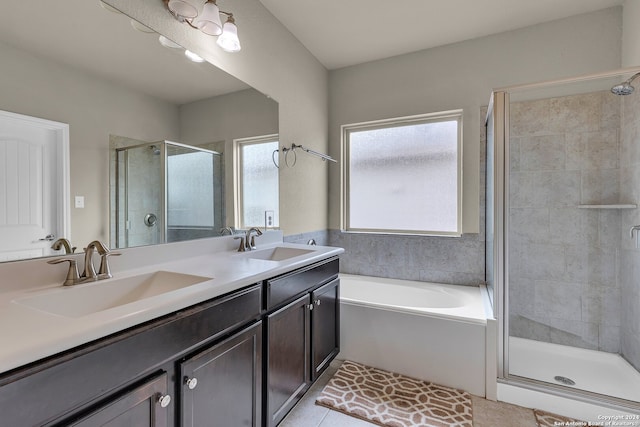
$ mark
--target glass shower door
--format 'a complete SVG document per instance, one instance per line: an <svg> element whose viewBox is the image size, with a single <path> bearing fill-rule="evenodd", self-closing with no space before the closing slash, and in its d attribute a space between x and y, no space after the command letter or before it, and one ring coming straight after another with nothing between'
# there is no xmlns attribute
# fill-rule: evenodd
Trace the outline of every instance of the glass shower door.
<svg viewBox="0 0 640 427"><path fill-rule="evenodd" d="M505 180L504 230L505 234L505 345L507 349L507 375L565 388L601 394L640 403L640 333L632 325L640 324L640 309L629 301L640 302L637 289L640 253L628 236L630 227L639 221L636 205L640 191L640 159L632 158L638 150L637 131L640 126L639 103L631 97L616 96L608 90L619 77L570 81L555 85L544 85L511 91L506 111Z"/></svg>

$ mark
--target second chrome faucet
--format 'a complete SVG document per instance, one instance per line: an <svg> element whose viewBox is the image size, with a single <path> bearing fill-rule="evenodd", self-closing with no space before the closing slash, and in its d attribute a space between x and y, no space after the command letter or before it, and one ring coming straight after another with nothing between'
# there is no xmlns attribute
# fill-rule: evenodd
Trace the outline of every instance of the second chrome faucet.
<svg viewBox="0 0 640 427"><path fill-rule="evenodd" d="M239 239L240 243L237 251L242 252L254 250L256 249L255 238L256 234L258 236L262 235L262 232L257 227L252 227L246 231L245 236L237 236L233 239Z"/></svg>

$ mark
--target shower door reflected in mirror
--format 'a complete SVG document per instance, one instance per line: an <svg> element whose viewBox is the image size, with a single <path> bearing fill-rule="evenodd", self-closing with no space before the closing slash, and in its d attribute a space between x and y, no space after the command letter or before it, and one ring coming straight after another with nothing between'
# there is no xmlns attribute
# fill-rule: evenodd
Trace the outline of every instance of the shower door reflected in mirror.
<svg viewBox="0 0 640 427"><path fill-rule="evenodd" d="M112 198L116 204L114 218L116 247L121 248L173 242L217 236L224 223L223 169L221 153L196 147L166 141L154 143L148 143L116 149L116 181L114 187L115 194Z"/></svg>

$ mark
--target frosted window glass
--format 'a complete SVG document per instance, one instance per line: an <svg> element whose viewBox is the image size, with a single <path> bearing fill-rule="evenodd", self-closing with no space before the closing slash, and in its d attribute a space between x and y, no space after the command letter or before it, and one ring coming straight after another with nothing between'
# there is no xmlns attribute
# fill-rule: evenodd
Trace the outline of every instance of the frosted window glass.
<svg viewBox="0 0 640 427"><path fill-rule="evenodd" d="M265 211L274 211L274 223L269 227L278 227L279 221L278 209L279 203L279 193L278 170L273 163L272 156L273 151L278 149L278 141L259 143L248 143L240 145L242 165L241 169L242 191L242 227L265 227Z"/></svg>
<svg viewBox="0 0 640 427"><path fill-rule="evenodd" d="M361 130L351 130L348 135L349 153L349 229L431 232L458 232L458 119Z"/></svg>
<svg viewBox="0 0 640 427"><path fill-rule="evenodd" d="M173 227L181 226L202 227L214 227L214 195L213 154L205 152L192 152L181 154L169 155L167 159L167 206L168 210L167 215L168 226Z"/></svg>

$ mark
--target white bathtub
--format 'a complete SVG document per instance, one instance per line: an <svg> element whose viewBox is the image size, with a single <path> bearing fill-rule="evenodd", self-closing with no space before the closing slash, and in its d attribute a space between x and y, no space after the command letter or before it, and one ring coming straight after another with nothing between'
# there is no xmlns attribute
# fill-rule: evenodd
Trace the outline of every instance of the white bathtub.
<svg viewBox="0 0 640 427"><path fill-rule="evenodd" d="M340 359L350 360L420 379L465 390L479 396L485 396L485 332L487 320L487 296L484 288L440 284L341 274L341 348Z"/></svg>

